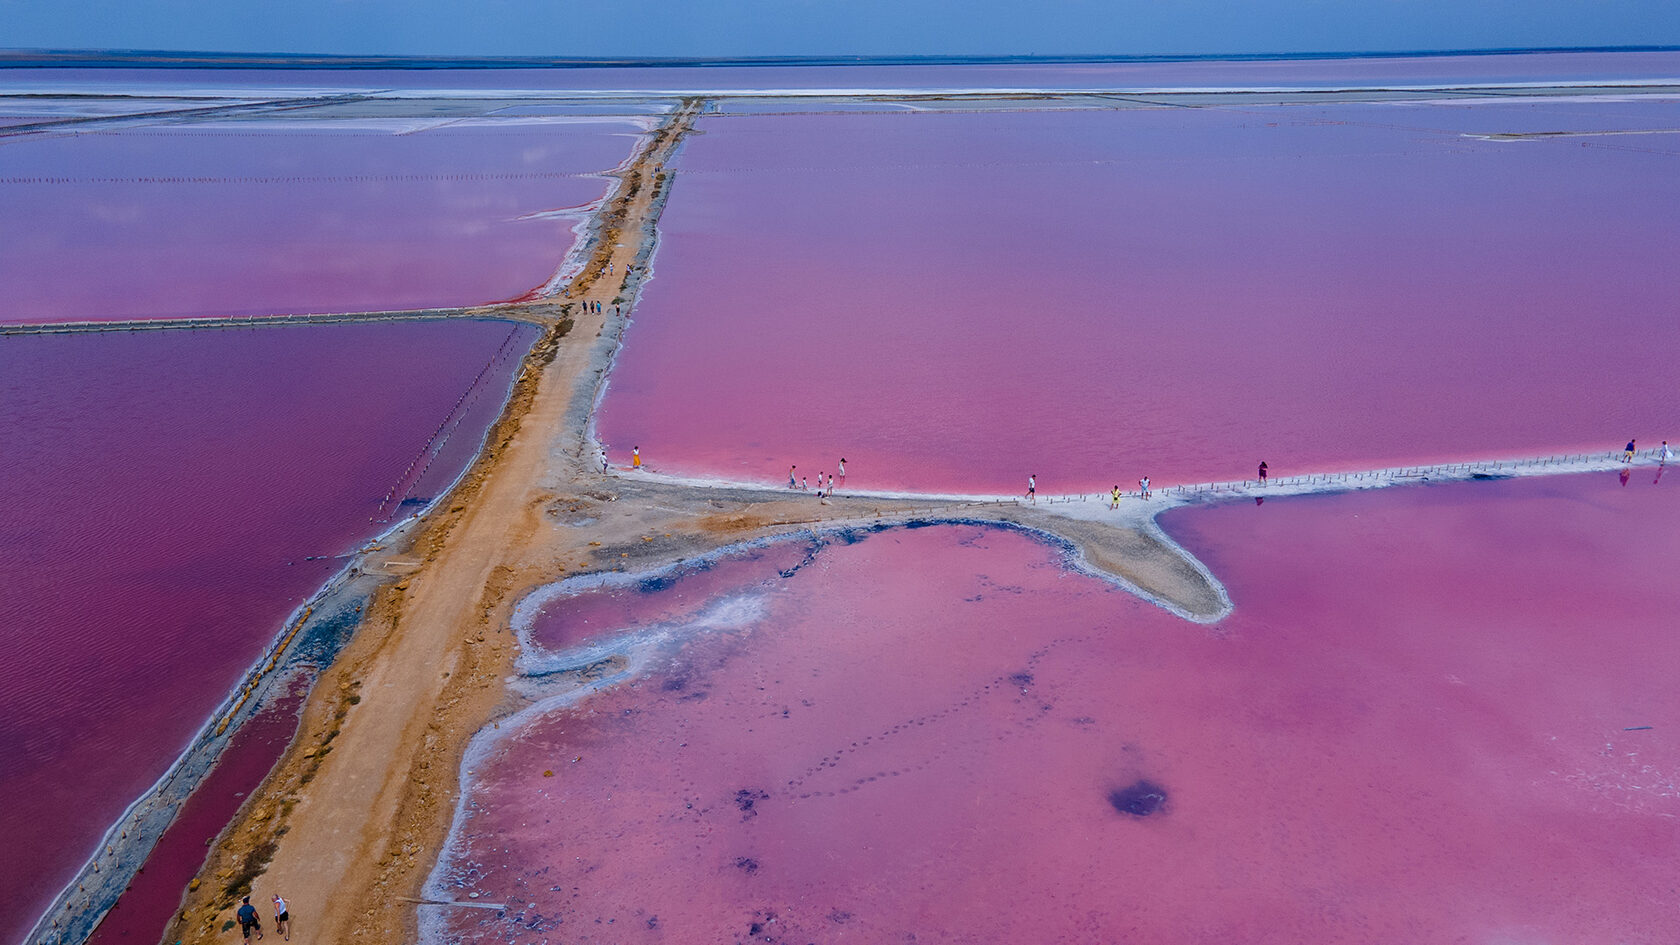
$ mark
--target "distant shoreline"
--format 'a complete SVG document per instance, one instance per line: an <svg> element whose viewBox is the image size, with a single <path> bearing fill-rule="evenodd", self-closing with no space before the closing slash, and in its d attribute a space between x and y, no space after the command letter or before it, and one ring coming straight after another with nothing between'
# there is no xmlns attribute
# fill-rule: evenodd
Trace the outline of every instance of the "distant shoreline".
<svg viewBox="0 0 1680 945"><path fill-rule="evenodd" d="M441 70L768 67L1114 64L1187 62L1240 62L1396 59L1552 54L1680 52L1677 45L1602 46L1267 53L1027 56L1023 55L716 57L485 57L334 55L189 51L0 49L0 69L83 68L200 68L204 69Z"/></svg>

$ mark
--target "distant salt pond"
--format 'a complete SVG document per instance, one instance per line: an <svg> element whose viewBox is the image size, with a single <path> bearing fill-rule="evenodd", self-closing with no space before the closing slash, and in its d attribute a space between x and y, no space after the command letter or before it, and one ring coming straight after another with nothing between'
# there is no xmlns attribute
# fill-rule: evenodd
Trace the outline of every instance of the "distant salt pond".
<svg viewBox="0 0 1680 945"><path fill-rule="evenodd" d="M1278 474L1617 448L1630 437L1674 439L1680 388L1667 381L1680 354L1670 303L1680 292L1680 235L1668 210L1680 200L1673 99L1657 97L1620 100L1559 98L1363 104L1052 110L950 114L837 113L706 117L679 157L654 269L605 397L598 429L616 456L637 445L653 469L670 474L781 483L792 463L813 477L846 457L850 488L1020 494L1034 473L1040 494L1101 492L1148 475L1158 485L1249 478L1262 459Z"/></svg>
<svg viewBox="0 0 1680 945"><path fill-rule="evenodd" d="M642 127L620 119L509 122L488 126L465 120L377 118L286 122L216 121L129 126L4 140L0 147L0 192L5 198L7 226L28 237L12 241L0 258L0 321L11 322L373 311L475 305L519 297L547 283L572 245L578 209L602 198L610 182L604 175L630 156Z"/></svg>
<svg viewBox="0 0 1680 945"><path fill-rule="evenodd" d="M812 91L866 89L915 91L990 88L1042 90L1325 88L1485 84L1584 83L1662 80L1680 74L1680 54L1668 49L1636 52L1565 52L1483 55L1387 56L1284 60L1196 60L1178 61L950 63L667 67L630 63L620 66L538 69L448 69L422 60L423 69L130 69L126 68L19 70L10 79L17 87L43 92L72 82L79 88L99 88L202 91L207 88L257 95L342 92L347 89L425 91L575 90L585 95L616 91L762 92L768 90Z"/></svg>
<svg viewBox="0 0 1680 945"><path fill-rule="evenodd" d="M483 733L468 756L464 803L427 898L485 907L421 907L427 942L838 941L1093 942L1643 941L1666 924L1680 801L1680 706L1670 695L1680 656L1670 637L1680 598L1670 574L1680 555L1680 485L1642 467L1623 485L1614 474L1416 487L1174 511L1165 526L1227 581L1237 610L1211 628L1184 622L1063 564L1059 551L1019 532L953 525L766 546L682 576L545 598L526 610L526 656L535 692L566 649L606 644L614 620L638 643L635 675L569 704L551 703Z"/></svg>
<svg viewBox="0 0 1680 945"><path fill-rule="evenodd" d="M131 801L153 784L281 630L288 614L345 564L343 556L447 487L475 453L536 330L530 326L464 321L0 338L0 473L8 502L0 530L0 840L11 853L0 860L0 942L19 940ZM273 747L265 760L241 762L261 773L276 755Z"/></svg>

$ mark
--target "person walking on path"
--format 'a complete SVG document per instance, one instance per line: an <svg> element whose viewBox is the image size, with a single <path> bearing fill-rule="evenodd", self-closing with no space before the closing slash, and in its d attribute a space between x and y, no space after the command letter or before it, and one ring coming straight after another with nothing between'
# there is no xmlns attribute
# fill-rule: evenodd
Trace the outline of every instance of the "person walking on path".
<svg viewBox="0 0 1680 945"><path fill-rule="evenodd" d="M798 488L798 485L795 474L796 469L796 465L790 465L789 480L789 488L792 489Z"/></svg>
<svg viewBox="0 0 1680 945"><path fill-rule="evenodd" d="M802 476L800 480L800 490L808 490L808 482L807 478Z"/></svg>
<svg viewBox="0 0 1680 945"><path fill-rule="evenodd" d="M1150 481L1149 477L1145 476L1140 478L1139 482L1140 488L1140 497L1146 499L1150 496Z"/></svg>
<svg viewBox="0 0 1680 945"><path fill-rule="evenodd" d="M602 474L606 475L609 469L609 461L607 453L603 447L598 450L599 456L598 456Z"/></svg>
<svg viewBox="0 0 1680 945"><path fill-rule="evenodd" d="M276 894L272 896L275 913L275 926L277 933L283 934L284 940L289 941L290 935L289 923L290 919L288 905L280 895Z"/></svg>
<svg viewBox="0 0 1680 945"><path fill-rule="evenodd" d="M1672 459L1673 453L1666 440L1663 440L1660 449L1659 455L1660 463L1664 465Z"/></svg>
<svg viewBox="0 0 1680 945"><path fill-rule="evenodd" d="M1036 474L1031 474L1029 478L1026 497L1032 504L1036 505Z"/></svg>
<svg viewBox="0 0 1680 945"><path fill-rule="evenodd" d="M639 454L639 446L637 447L633 447L632 456L632 469L640 469L642 464L640 455Z"/></svg>
<svg viewBox="0 0 1680 945"><path fill-rule="evenodd" d="M1631 438L1625 448L1624 455L1624 462L1631 462L1636 452L1636 441Z"/></svg>
<svg viewBox="0 0 1680 945"><path fill-rule="evenodd" d="M835 478L833 474L829 474L827 478L827 487L826 491L829 496L832 496L834 492L834 488Z"/></svg>
<svg viewBox="0 0 1680 945"><path fill-rule="evenodd" d="M1111 494L1111 510L1118 508L1121 497L1121 490L1117 484L1113 486Z"/></svg>
<svg viewBox="0 0 1680 945"><path fill-rule="evenodd" d="M249 896L242 898L242 903L236 912L236 917L240 925L243 939L249 942L253 929L260 941L264 937L255 907L251 905Z"/></svg>
<svg viewBox="0 0 1680 945"><path fill-rule="evenodd" d="M1260 461L1258 468L1258 478L1261 485L1265 485L1267 481L1269 471L1269 467L1265 461Z"/></svg>

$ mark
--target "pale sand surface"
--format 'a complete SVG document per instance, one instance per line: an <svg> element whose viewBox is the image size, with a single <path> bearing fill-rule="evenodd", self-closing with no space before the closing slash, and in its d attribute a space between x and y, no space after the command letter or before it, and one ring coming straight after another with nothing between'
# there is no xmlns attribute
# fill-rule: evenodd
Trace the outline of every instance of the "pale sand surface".
<svg viewBox="0 0 1680 945"><path fill-rule="evenodd" d="M1186 502L1354 488L1406 480L1398 477L1226 487L1225 492L1125 499L1115 512L1099 497L1026 506L1004 497L842 496L823 501L805 492L664 480L654 473L600 475L588 426L625 322L613 312L615 297L628 309L651 254L666 165L700 106L691 102L651 134L576 250L571 299L602 300L605 312L546 319L547 332L529 356L504 416L454 495L411 531L360 561L362 571L393 575L372 600L362 629L313 692L294 746L215 848L167 941L226 941L236 899L226 888L248 874L270 936L268 898L278 891L291 903L296 943L405 942L415 938L415 903L449 827L458 794L458 766L469 737L516 705L506 688L517 649L508 627L513 607L528 590L570 573L651 568L765 535L860 523L945 519L1001 521L1059 536L1077 552L1077 562L1192 620L1214 621L1230 610L1227 595L1210 573L1153 525L1156 513ZM1572 471L1556 464L1532 471Z"/></svg>

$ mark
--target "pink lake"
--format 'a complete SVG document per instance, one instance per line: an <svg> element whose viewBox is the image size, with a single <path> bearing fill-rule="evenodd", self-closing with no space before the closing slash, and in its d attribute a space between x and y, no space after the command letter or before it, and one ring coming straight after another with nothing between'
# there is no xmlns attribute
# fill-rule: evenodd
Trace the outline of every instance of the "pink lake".
<svg viewBox="0 0 1680 945"><path fill-rule="evenodd" d="M12 240L0 258L0 321L11 322L391 310L472 305L520 297L549 280L574 242L575 210L603 197L609 182L602 176L631 155L641 128L628 120L537 120L431 128L438 120L345 119L314 122L210 122L101 129L90 133L0 138L0 192L9 228L29 238Z"/></svg>
<svg viewBox="0 0 1680 945"><path fill-rule="evenodd" d="M154 783L278 633L287 615L346 564L342 556L449 485L476 452L536 329L502 322L449 322L0 338L0 475L9 503L0 525L0 655L0 837L10 854L0 858L0 941L20 939L129 803Z"/></svg>
<svg viewBox="0 0 1680 945"><path fill-rule="evenodd" d="M1237 610L1214 627L1186 623L1066 566L1059 551L1020 533L960 524L819 540L812 560L783 578L775 560L721 562L702 574L739 570L736 588L700 588L706 619L665 619L686 577L644 593L651 620L633 621L645 662L640 673L570 705L537 706L468 753L469 792L428 896L488 907L422 908L430 942L818 941L1087 942L1667 941L1680 794L1679 706L1670 694L1680 655L1671 638L1680 505L1644 471L1625 488L1612 476L1465 484L1178 511L1166 525L1228 582ZM551 658L538 639L571 639L557 598L526 632L528 652Z"/></svg>
<svg viewBox="0 0 1680 945"><path fill-rule="evenodd" d="M1017 493L1035 473L1041 493L1090 492L1150 475L1157 484L1246 478L1263 458L1275 474L1617 448L1630 437L1674 439L1680 389L1663 382L1680 352L1669 309L1680 288L1680 235L1666 210L1680 199L1673 134L1488 141L1470 134L1672 128L1672 101L1543 101L950 114L843 113L704 118L680 155L654 270L604 400L598 428L616 457L636 444L655 471L780 484L791 462L815 473L846 457L851 488Z"/></svg>

